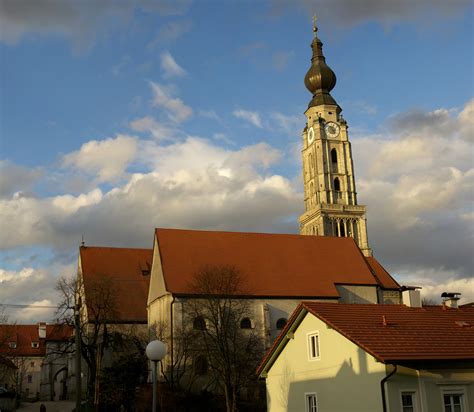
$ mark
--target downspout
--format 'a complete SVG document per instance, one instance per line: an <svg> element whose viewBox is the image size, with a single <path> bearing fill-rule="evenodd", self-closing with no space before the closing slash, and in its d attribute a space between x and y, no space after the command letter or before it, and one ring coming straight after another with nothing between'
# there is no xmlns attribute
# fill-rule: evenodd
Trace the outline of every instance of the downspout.
<svg viewBox="0 0 474 412"><path fill-rule="evenodd" d="M171 360L170 364L171 376L170 375L171 388L173 388L174 380L174 332L173 311L173 306L175 302L175 297L174 295L170 304L170 329L171 327L170 336L170 354Z"/></svg>
<svg viewBox="0 0 474 412"><path fill-rule="evenodd" d="M397 370L397 366L396 364L392 364L393 368L394 367L393 371L382 379L380 383L381 388L381 392L383 408L383 412L387 412L386 400L385 389L385 384L388 379L395 374Z"/></svg>

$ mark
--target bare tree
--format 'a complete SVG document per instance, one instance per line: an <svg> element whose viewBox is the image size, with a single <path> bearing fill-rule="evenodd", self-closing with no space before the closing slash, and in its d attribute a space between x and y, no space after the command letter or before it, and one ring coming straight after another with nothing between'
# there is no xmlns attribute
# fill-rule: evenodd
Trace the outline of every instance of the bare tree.
<svg viewBox="0 0 474 412"><path fill-rule="evenodd" d="M227 412L236 412L238 398L242 391L257 386L255 371L263 354L264 348L262 335L257 325L246 325L242 323L250 320L251 313L249 301L243 297L248 295L243 278L238 270L231 266L205 267L195 275L190 288L201 297L188 301L186 310L189 324L198 332L194 345L195 352L205 354L211 373L224 393Z"/></svg>
<svg viewBox="0 0 474 412"><path fill-rule="evenodd" d="M11 378L12 374L12 367L11 369L12 362L11 359L13 355L11 350L8 345L14 336L14 332L15 324L9 324L8 321L9 318L4 308L6 307L0 306L0 382L7 382L7 381L11 384L13 383ZM13 363L16 366L14 362Z"/></svg>
<svg viewBox="0 0 474 412"><path fill-rule="evenodd" d="M191 390L196 377L193 373L193 369L189 367L191 363L195 347L196 331L186 326L176 328L173 332L173 337L167 322L158 322L150 327L150 335L151 339L158 339L171 345L171 339L173 339L173 355L170 354L169 360L165 369L162 361L161 366L162 375L172 392L182 392L187 393Z"/></svg>
<svg viewBox="0 0 474 412"><path fill-rule="evenodd" d="M75 308L80 311L79 324L75 331L79 331L81 356L88 368L87 381L87 396L90 401L93 397L97 405L98 401L98 383L104 351L110 346L113 340L118 338L115 334L110 334L110 325L117 317L117 304L116 293L111 279L105 276L87 286L87 306L82 302L81 285L74 279L61 278L58 282L56 288L61 295L61 299L56 312L56 319L59 324L75 326ZM70 346L61 348L62 352L75 350L75 343L71 341Z"/></svg>

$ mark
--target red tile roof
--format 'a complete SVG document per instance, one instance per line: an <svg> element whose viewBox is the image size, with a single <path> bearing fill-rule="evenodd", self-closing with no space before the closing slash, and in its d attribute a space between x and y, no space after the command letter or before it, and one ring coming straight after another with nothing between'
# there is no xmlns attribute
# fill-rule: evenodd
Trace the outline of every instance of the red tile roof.
<svg viewBox="0 0 474 412"><path fill-rule="evenodd" d="M474 308L469 307L456 309L446 308L439 306L427 306L420 308L413 308L401 305L347 304L302 302L295 311L287 324L265 356L258 370L259 375L274 354L275 350L285 343L284 337L294 321L302 311L308 312L319 318L333 329L337 331L380 361L386 363L401 363L405 362L453 360L460 361L474 360Z"/></svg>
<svg viewBox="0 0 474 412"><path fill-rule="evenodd" d="M63 325L46 325L46 339L39 339L38 325L22 325L0 325L0 341L1 343L0 352L8 356L25 356L32 357L45 355L47 341L66 341L72 337L74 331L71 326ZM39 343L37 348L32 347L33 342ZM9 346L10 342L17 345L13 348Z"/></svg>
<svg viewBox="0 0 474 412"><path fill-rule="evenodd" d="M385 289L399 289L400 285L395 280L385 269L374 257L366 257L366 260L373 272L381 287Z"/></svg>
<svg viewBox="0 0 474 412"><path fill-rule="evenodd" d="M177 294L193 294L189 287L194 275L205 266L215 266L230 265L238 269L246 280L246 288L250 296L276 296L321 297L338 298L335 284L378 285L369 265L352 238L325 237L297 235L185 230L165 229L156 229L156 239L159 249L167 291Z"/></svg>
<svg viewBox="0 0 474 412"><path fill-rule="evenodd" d="M149 249L115 248L105 247L80 247L80 255L86 300L87 304L87 297L99 282L110 281L117 304L114 321L123 322L132 322L147 323L147 313L146 309L151 265L153 251Z"/></svg>

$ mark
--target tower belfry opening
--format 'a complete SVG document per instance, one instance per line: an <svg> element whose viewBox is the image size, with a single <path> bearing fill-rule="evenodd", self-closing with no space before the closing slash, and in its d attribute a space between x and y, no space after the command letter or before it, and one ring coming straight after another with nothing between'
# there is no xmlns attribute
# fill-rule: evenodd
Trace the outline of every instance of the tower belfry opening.
<svg viewBox="0 0 474 412"><path fill-rule="evenodd" d="M322 50L323 44L317 35L316 19L314 18L311 65L304 79L305 85L312 95L305 114L307 121L302 133L303 145L302 151L305 211L299 218L301 234L345 237L352 236L365 256L371 256L372 252L368 244L366 218L366 207L357 203L357 199L351 147L348 136L348 125L341 115L342 110L330 93L336 84L336 75L327 64Z"/></svg>

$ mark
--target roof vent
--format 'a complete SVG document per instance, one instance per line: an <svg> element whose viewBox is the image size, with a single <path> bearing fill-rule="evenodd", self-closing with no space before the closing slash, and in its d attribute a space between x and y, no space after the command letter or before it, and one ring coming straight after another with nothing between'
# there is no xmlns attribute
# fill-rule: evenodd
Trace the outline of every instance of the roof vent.
<svg viewBox="0 0 474 412"><path fill-rule="evenodd" d="M402 286L401 291L402 289L402 294L403 304L409 307L414 307L418 308L422 307L421 296L421 287L413 286Z"/></svg>
<svg viewBox="0 0 474 412"><path fill-rule="evenodd" d="M443 305L452 308L458 308L458 301L460 298L461 293L455 292L444 292L440 295L443 301Z"/></svg>

